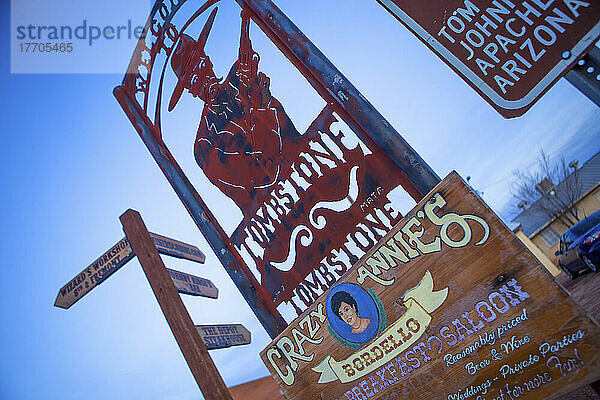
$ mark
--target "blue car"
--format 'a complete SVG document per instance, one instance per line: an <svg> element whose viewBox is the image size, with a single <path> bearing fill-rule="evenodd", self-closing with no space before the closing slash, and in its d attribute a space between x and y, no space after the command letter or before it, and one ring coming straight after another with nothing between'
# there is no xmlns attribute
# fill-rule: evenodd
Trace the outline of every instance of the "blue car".
<svg viewBox="0 0 600 400"><path fill-rule="evenodd" d="M562 270L572 279L576 278L580 271L588 268L597 273L600 266L600 209L579 222L563 233L560 242L560 250L555 253L559 257L558 262Z"/></svg>
<svg viewBox="0 0 600 400"><path fill-rule="evenodd" d="M585 238L579 245L579 250L580 256L589 268L595 271L600 267L600 223L593 228L593 229L586 233Z"/></svg>

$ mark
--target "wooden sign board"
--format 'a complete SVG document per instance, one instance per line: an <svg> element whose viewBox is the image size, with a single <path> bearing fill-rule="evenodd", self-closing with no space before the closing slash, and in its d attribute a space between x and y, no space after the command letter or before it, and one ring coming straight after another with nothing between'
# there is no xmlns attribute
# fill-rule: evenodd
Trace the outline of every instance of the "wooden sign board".
<svg viewBox="0 0 600 400"><path fill-rule="evenodd" d="M97 259L74 278L60 289L54 304L57 307L67 309L95 287L101 283L135 256L135 255L126 236ZM160 235L154 233L150 233L151 238L159 253L171 256L201 263L205 263L205 255L195 246Z"/></svg>
<svg viewBox="0 0 600 400"><path fill-rule="evenodd" d="M198 331L203 339L207 349L217 349L240 345L249 344L251 343L251 334L242 324L223 324L221 325L195 325Z"/></svg>
<svg viewBox="0 0 600 400"><path fill-rule="evenodd" d="M435 0L427 2L426 8L420 0L377 0L443 60L500 113L507 119L522 115L595 44L600 34L600 2L596 0L534 0L522 1L498 0Z"/></svg>
<svg viewBox="0 0 600 400"><path fill-rule="evenodd" d="M208 352L203 340L197 331L189 314L174 284L139 213L131 208L119 217L125 233L129 239L132 247L137 255L141 266L165 318L198 386L206 400L232 400L220 374Z"/></svg>
<svg viewBox="0 0 600 400"><path fill-rule="evenodd" d="M95 287L101 283L135 256L127 238L123 238L97 259L74 278L60 289L54 304L57 307L67 309Z"/></svg>
<svg viewBox="0 0 600 400"><path fill-rule="evenodd" d="M261 353L262 358L288 399L343 399L348 400L390 398L432 399L549 399L600 378L600 329L555 283L546 270L475 193L453 172L447 177L348 271L340 281L320 297Z"/></svg>
<svg viewBox="0 0 600 400"><path fill-rule="evenodd" d="M185 273L167 268L167 269L179 293L197 296L209 297L216 299L218 296L218 289L210 280Z"/></svg>
<svg viewBox="0 0 600 400"><path fill-rule="evenodd" d="M200 263L205 263L205 255L195 246L163 236L154 233L150 233L152 239L159 253Z"/></svg>

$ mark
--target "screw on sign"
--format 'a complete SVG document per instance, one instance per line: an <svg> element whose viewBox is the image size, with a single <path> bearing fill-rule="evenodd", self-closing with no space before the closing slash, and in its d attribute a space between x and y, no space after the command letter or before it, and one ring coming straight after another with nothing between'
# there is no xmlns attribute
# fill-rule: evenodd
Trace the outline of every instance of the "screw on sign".
<svg viewBox="0 0 600 400"><path fill-rule="evenodd" d="M424 8L420 0L377 0L440 57L487 101L506 118L521 116L594 45L600 34L600 2L596 0L442 0L429 1Z"/></svg>

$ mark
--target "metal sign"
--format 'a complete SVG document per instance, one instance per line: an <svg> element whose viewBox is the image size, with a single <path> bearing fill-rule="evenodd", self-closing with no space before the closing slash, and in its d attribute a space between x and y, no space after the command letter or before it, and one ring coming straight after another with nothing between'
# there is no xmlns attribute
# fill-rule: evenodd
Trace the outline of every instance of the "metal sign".
<svg viewBox="0 0 600 400"><path fill-rule="evenodd" d="M124 265L135 256L135 255L126 236L60 289L54 304L57 307L67 309ZM205 256L197 247L163 236L154 233L150 233L153 242L158 251L162 254L185 259L201 263L205 262Z"/></svg>
<svg viewBox="0 0 600 400"><path fill-rule="evenodd" d="M221 325L196 325L196 327L205 344L207 349L217 349L240 345L249 344L251 343L251 334L242 324L223 324Z"/></svg>
<svg viewBox="0 0 600 400"><path fill-rule="evenodd" d="M441 58L487 101L506 118L521 116L594 45L600 35L600 2L596 0L529 0L516 2L511 0L436 0L423 7L420 0L377 0Z"/></svg>
<svg viewBox="0 0 600 400"><path fill-rule="evenodd" d="M218 289L210 280L185 273L167 268L167 270L173 281L179 293L197 296L207 297L216 299L218 296Z"/></svg>
<svg viewBox="0 0 600 400"><path fill-rule="evenodd" d="M600 328L557 285L539 262L454 171L408 214L335 285L325 293L299 318L261 352L262 359L288 399L358 399L399 398L424 399L550 399L582 385L596 381L600 376Z"/></svg>
<svg viewBox="0 0 600 400"><path fill-rule="evenodd" d="M170 6L160 3L155 4L146 27L146 34L139 42L122 85L115 89L115 95L150 151L224 266L272 338L287 325L275 307L284 303L298 313L307 307L397 222L401 215L393 206L389 196L392 189L401 188L417 201L440 180L435 174L346 79L270 1L238 1L242 7L237 60L232 60L229 72L216 70L206 49L213 24L219 23L215 2L182 1ZM298 131L282 103L271 90L269 76L259 68L260 55L253 49L249 31L252 19L310 82L327 104L303 133ZM178 112L182 101L195 103L202 115L188 135L197 169L189 174L203 173L206 183L217 189L235 204L242 216L232 234L226 234L221 221L211 212L168 148L169 128L177 117L188 118L191 114ZM296 52L313 55L300 61ZM315 68L309 64L321 60Z"/></svg>

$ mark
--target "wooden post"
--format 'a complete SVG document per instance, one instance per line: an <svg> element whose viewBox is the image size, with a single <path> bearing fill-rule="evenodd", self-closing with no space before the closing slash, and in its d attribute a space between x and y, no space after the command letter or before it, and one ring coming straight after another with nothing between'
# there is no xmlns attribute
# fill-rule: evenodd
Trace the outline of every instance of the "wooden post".
<svg viewBox="0 0 600 400"><path fill-rule="evenodd" d="M140 215L137 211L128 209L120 218L125 233L131 244L133 250L137 256L144 272L175 338L194 377L203 395L206 400L232 400L231 396L209 354L202 339L189 315L161 258Z"/></svg>

